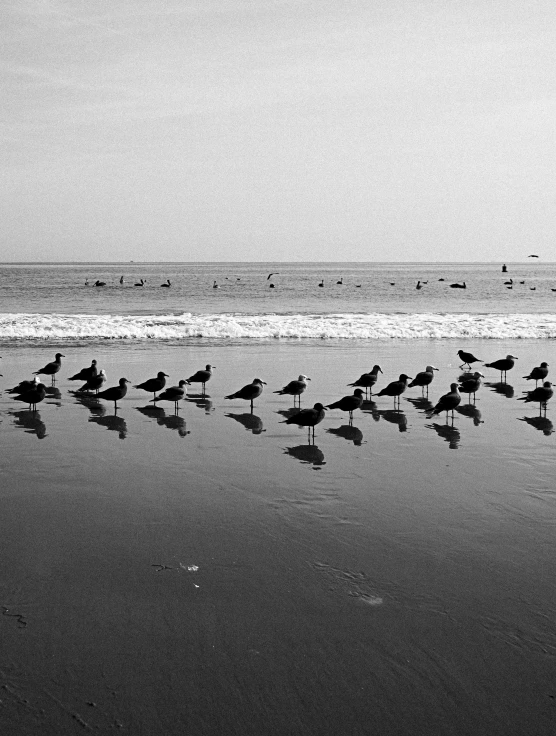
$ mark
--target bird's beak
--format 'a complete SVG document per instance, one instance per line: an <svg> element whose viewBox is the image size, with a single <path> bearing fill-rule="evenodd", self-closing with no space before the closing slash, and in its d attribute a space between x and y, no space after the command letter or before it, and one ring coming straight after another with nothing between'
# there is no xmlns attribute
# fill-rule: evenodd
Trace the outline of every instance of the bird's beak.
<svg viewBox="0 0 556 736"><path fill-rule="evenodd" d="M311 379L309 377L305 377L307 378L305 379L310 381Z"/></svg>
<svg viewBox="0 0 556 736"><path fill-rule="evenodd" d="M267 385L267 383L263 381L260 382L263 383L265 385Z"/></svg>
<svg viewBox="0 0 556 736"><path fill-rule="evenodd" d="M438 371L439 369L435 367L432 367L432 369Z"/></svg>

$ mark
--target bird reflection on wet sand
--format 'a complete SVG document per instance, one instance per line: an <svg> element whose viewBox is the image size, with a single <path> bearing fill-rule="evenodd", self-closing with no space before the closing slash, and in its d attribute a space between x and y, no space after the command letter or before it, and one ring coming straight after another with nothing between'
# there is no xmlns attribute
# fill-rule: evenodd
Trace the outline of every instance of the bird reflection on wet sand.
<svg viewBox="0 0 556 736"><path fill-rule="evenodd" d="M35 434L40 440L47 436L46 430L46 426L42 420L39 411L31 412L25 410L20 411L8 412L14 419L14 426L22 428L27 434Z"/></svg>
<svg viewBox="0 0 556 736"><path fill-rule="evenodd" d="M61 407L61 392L59 388L55 386L46 386L45 389L46 399L53 399L53 401L48 401L47 403L56 405Z"/></svg>
<svg viewBox="0 0 556 736"><path fill-rule="evenodd" d="M460 442L460 432L456 427L451 424L442 424L434 423L432 424L427 424L424 426L428 429L433 429L442 438L449 443L449 449L458 449Z"/></svg>
<svg viewBox="0 0 556 736"><path fill-rule="evenodd" d="M98 401L94 395L86 394L82 394L74 392L69 392L74 396L75 402L84 406L89 409L90 413L95 416L105 416L106 412L106 407Z"/></svg>
<svg viewBox="0 0 556 736"><path fill-rule="evenodd" d="M460 406L456 408L456 412L459 414L472 419L475 426L478 426L483 423L482 416L480 410L473 404L460 405Z"/></svg>
<svg viewBox="0 0 556 736"><path fill-rule="evenodd" d="M363 442L363 435L362 431L353 425L348 424L335 428L330 428L326 430L326 432L345 439L345 440L353 442L354 445L361 446Z"/></svg>
<svg viewBox="0 0 556 736"><path fill-rule="evenodd" d="M544 435L549 436L554 432L554 426L551 420L545 416L539 415L534 417L526 417L518 418L519 421L523 421L534 427L536 429L543 432Z"/></svg>
<svg viewBox="0 0 556 736"><path fill-rule="evenodd" d="M508 398L513 398L514 394L514 387L502 381L493 383L491 382L486 382L484 385L488 387L493 391Z"/></svg>
<svg viewBox="0 0 556 736"><path fill-rule="evenodd" d="M158 426L166 427L166 428L177 431L180 437L186 437L190 432L186 426L186 420L176 412L168 415L162 407L154 406L145 406L143 407L136 407L137 411L146 416L155 420Z"/></svg>
<svg viewBox="0 0 556 736"><path fill-rule="evenodd" d="M408 427L407 418L404 412L398 409L388 409L386 410L378 409L374 402L368 402L368 404L363 407L363 411L366 412L370 411L374 420L378 422L382 419L387 422L397 425L400 432L406 432ZM367 408L371 403L373 404L372 408Z"/></svg>
<svg viewBox="0 0 556 736"><path fill-rule="evenodd" d="M309 444L305 445L301 445L285 448L284 453L289 455L304 463L312 465L314 470L319 470L322 465L326 464L322 450L317 446L313 444Z"/></svg>
<svg viewBox="0 0 556 736"><path fill-rule="evenodd" d="M116 414L108 415L99 412L89 417L89 422L92 422L104 427L108 430L117 432L120 439L125 439L127 435L128 431L126 420ZM106 409L103 405L104 413Z"/></svg>
<svg viewBox="0 0 556 736"><path fill-rule="evenodd" d="M228 413L224 415L235 420L244 426L246 430L250 431L254 434L260 434L267 431L263 429L263 423L261 418L251 413L236 414Z"/></svg>
<svg viewBox="0 0 556 736"><path fill-rule="evenodd" d="M428 414L434 407L433 403L426 397L420 397L414 398L406 397L405 400L412 404L415 408Z"/></svg>
<svg viewBox="0 0 556 736"><path fill-rule="evenodd" d="M208 394L188 394L185 398L185 403L191 403L195 404L199 408L204 409L206 414L211 414L214 410L213 406L213 402Z"/></svg>

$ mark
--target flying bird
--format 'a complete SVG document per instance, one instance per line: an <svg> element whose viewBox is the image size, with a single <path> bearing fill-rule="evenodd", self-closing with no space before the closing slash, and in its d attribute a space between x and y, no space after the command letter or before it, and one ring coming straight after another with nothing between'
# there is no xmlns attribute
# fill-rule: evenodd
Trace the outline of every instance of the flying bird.
<svg viewBox="0 0 556 736"><path fill-rule="evenodd" d="M274 273L270 273L267 277L267 280L271 280L269 279L274 275L279 275L279 272L272 272Z"/></svg>

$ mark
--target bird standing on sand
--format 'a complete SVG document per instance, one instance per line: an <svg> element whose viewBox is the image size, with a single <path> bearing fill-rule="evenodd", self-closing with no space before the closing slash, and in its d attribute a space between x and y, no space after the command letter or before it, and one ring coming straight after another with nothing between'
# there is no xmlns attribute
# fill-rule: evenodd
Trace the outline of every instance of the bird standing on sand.
<svg viewBox="0 0 556 736"><path fill-rule="evenodd" d="M434 372L439 370L435 367L430 365L426 365L425 371L419 372L413 380L409 385L409 389L413 387L418 386L422 388L422 395L424 395L424 390L426 386L428 396L428 388L433 380L434 376Z"/></svg>
<svg viewBox="0 0 556 736"><path fill-rule="evenodd" d="M457 354L463 364L459 367L462 368L466 365L470 368L468 369L471 370L471 364L475 362L484 362L480 359L477 359L472 353L463 351L464 350L459 350Z"/></svg>
<svg viewBox="0 0 556 736"><path fill-rule="evenodd" d="M508 354L505 359L500 359L489 364L485 363L485 367L490 367L500 371L501 375L501 381L505 381L507 376L506 375L508 370L510 370L514 367L515 361L518 357Z"/></svg>
<svg viewBox="0 0 556 736"><path fill-rule="evenodd" d="M55 375L60 371L61 365L61 358L66 356L62 355L64 354L57 353L53 362L49 363L39 370L33 373L33 375L50 375L52 378L52 384L56 383L55 382Z"/></svg>
<svg viewBox="0 0 556 736"><path fill-rule="evenodd" d="M214 367L209 364L207 364L204 370L199 370L194 374L187 379L188 384L195 383L202 383L202 392L205 393L205 386L212 376L212 372Z"/></svg>
<svg viewBox="0 0 556 736"><path fill-rule="evenodd" d="M300 411L287 419L280 423L292 424L296 424L300 427L307 427L309 436L312 428L313 439L314 437L314 427L324 419L326 408L320 403L316 403L313 408L307 408Z"/></svg>
<svg viewBox="0 0 556 736"><path fill-rule="evenodd" d="M378 396L392 396L394 399L394 406L396 406L396 400L399 406L401 394L407 389L408 381L412 378L403 373L401 373L397 381L392 382L375 395Z"/></svg>
<svg viewBox="0 0 556 736"><path fill-rule="evenodd" d="M82 369L76 374L69 378L68 380L74 380L87 381L98 374L97 365L97 360L93 359L91 365Z"/></svg>
<svg viewBox="0 0 556 736"><path fill-rule="evenodd" d="M119 378L119 385L114 387L110 387L98 393L97 398L115 402L114 403L114 409L117 410L117 401L125 397L127 393L127 383L131 382L125 378Z"/></svg>
<svg viewBox="0 0 556 736"><path fill-rule="evenodd" d="M384 373L379 365L375 364L372 369L369 373L362 374L356 381L348 385L348 386L365 388L366 397L368 394L368 389L370 389L370 395L372 399L372 387L376 384L378 377L378 373Z"/></svg>
<svg viewBox="0 0 556 736"><path fill-rule="evenodd" d="M341 411L345 411L349 413L350 423L353 419L353 411L360 409L363 403L363 399L364 395L361 389L357 388L352 395L343 397L339 400L331 404L327 405L327 408L332 409L340 409Z"/></svg>
<svg viewBox="0 0 556 736"><path fill-rule="evenodd" d="M184 380L180 380L178 386L170 387L163 391L159 396L152 399L151 402L164 401L170 401L174 403L175 411L178 412L178 402L184 399L186 395L186 388L187 382Z"/></svg>
<svg viewBox="0 0 556 736"><path fill-rule="evenodd" d="M41 402L42 402L46 395L46 386L42 383L37 383L35 387L30 389L19 395L14 397L15 401L20 401L29 404L29 410L36 411L36 405Z"/></svg>
<svg viewBox="0 0 556 736"><path fill-rule="evenodd" d="M77 390L77 393L88 392L93 391L97 394L104 384L107 378L105 370L101 369L98 375L89 378L86 382L81 388Z"/></svg>
<svg viewBox="0 0 556 736"><path fill-rule="evenodd" d="M307 388L307 381L311 380L310 378L302 374L301 374L297 380L292 380L280 390L274 391L273 393L281 395L290 395L294 397L294 407L297 396L300 403L301 395Z"/></svg>
<svg viewBox="0 0 556 736"><path fill-rule="evenodd" d="M527 392L525 396L518 398L519 401L523 401L527 403L532 402L538 402L540 406L539 409L541 413L544 406L545 413L546 415L547 403L553 396L553 391L551 382L547 381L540 387L538 387L531 391Z"/></svg>
<svg viewBox="0 0 556 736"><path fill-rule="evenodd" d="M159 371L156 377L148 380L138 385L135 385L134 388L144 390L148 392L152 393L156 399L156 393L164 388L166 383L166 378L168 375L161 371Z"/></svg>
<svg viewBox="0 0 556 736"><path fill-rule="evenodd" d="M262 393L263 387L267 383L258 378L254 378L252 383L245 386L236 392L224 397L226 399L242 399L250 401L251 406L251 410L253 410L253 401Z"/></svg>
<svg viewBox="0 0 556 736"><path fill-rule="evenodd" d="M471 376L469 376L460 381L459 391L468 394L470 399L472 393L475 401L476 393L479 389L482 384L482 378L485 375L478 371L477 371Z"/></svg>
<svg viewBox="0 0 556 736"><path fill-rule="evenodd" d="M538 384L538 380L543 380L547 377L548 373L548 363L542 362L540 366L533 368L528 376L522 377L528 380L535 380L537 388Z"/></svg>
<svg viewBox="0 0 556 736"><path fill-rule="evenodd" d="M444 411L446 412L446 419L448 419L448 413L452 411L452 420L454 417L454 409L461 403L461 396L458 389L458 385L456 383L452 383L450 387L450 392L441 397L429 415L429 418Z"/></svg>

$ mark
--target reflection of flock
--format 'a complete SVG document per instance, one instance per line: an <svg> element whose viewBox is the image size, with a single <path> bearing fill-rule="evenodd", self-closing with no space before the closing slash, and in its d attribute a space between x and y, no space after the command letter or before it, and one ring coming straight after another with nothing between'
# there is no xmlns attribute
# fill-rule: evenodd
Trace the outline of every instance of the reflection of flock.
<svg viewBox="0 0 556 736"><path fill-rule="evenodd" d="M363 444L363 433L353 425L353 413L359 410L372 416L375 421L383 420L397 425L401 433L407 431L407 418L400 408L401 397L408 388L421 388L421 397L405 399L430 419L445 413L446 424L425 424L427 428L433 429L454 448L458 446L460 434L454 425L455 413L470 418L476 426L482 423L481 413L476 406L476 395L483 384L484 373L472 369L474 363L482 363L486 367L500 372L500 381L484 384L494 391L509 398L514 397L514 389L507 381L507 372L513 369L517 358L510 354L489 364L460 349L458 355L464 372L434 404L427 397L437 369L430 364L413 378L404 373L378 391L373 391L383 370L377 365L348 385L354 388L354 392L326 405L318 402L311 407L301 409L301 397L307 388L308 376L301 374L273 394L293 397L294 408L280 411L285 424L307 429L309 444L314 443L315 427L323 421L327 410L337 410L348 414L348 424L327 431L356 445ZM132 386L153 395L150 406L137 408L142 414L156 420L158 424L177 431L184 438L188 433L184 420L179 415L180 401L194 402L208 413L212 411L212 403L205 393L206 385L212 377L214 366L209 365L173 386L166 387L167 374L160 370L156 376ZM127 434L126 421L117 415L118 402L127 395L130 380L122 376L116 385L104 389L107 378L105 370L99 369L94 359L91 364L67 379L84 382L82 386L72 393L79 402L89 408L91 415L89 420L117 433L123 439ZM28 404L29 411L12 412L18 425L40 437L46 436L45 426L36 412L37 407L48 395L58 401L62 396L54 384L61 367L63 354L57 353L54 360L35 372L33 380L24 380L7 392L16 401ZM547 435L553 432L552 422L546 417L547 404L554 394L551 384L547 379L548 364L543 362L523 378L535 382L535 389L524 392L518 401L539 404L539 415L533 418L523 417L524 421ZM253 413L255 400L260 397L266 383L256 377L252 382L225 396L225 400L240 400L250 402L250 413L225 415L240 423L255 435L264 432L262 420ZM393 397L394 409L379 409L373 397ZM168 416L158 405L159 401L173 403L174 415ZM190 397L186 388L193 384L200 384L202 393ZM102 401L114 402L114 415L107 415ZM39 380L38 376L50 376L52 385L48 387ZM468 396L468 404L462 404L462 393Z"/></svg>

